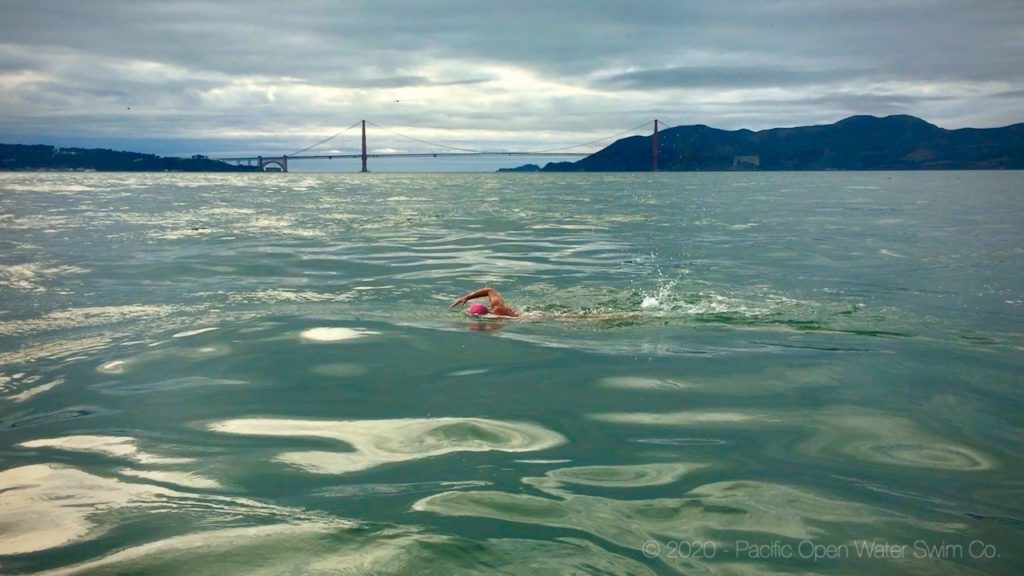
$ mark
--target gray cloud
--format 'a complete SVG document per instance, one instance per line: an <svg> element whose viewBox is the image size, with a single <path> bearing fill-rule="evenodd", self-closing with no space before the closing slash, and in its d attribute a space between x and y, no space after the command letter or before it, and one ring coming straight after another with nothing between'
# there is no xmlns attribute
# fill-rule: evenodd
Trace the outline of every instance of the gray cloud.
<svg viewBox="0 0 1024 576"><path fill-rule="evenodd" d="M995 98L999 98L1024 99L1024 89L1006 91L995 93L990 95L990 97Z"/></svg>
<svg viewBox="0 0 1024 576"><path fill-rule="evenodd" d="M452 80L438 80L423 76L395 76L391 77L357 80L359 81L349 81L344 84L348 87L359 88L393 88L439 86L453 86L479 84L492 80L488 78L472 78Z"/></svg>
<svg viewBox="0 0 1024 576"><path fill-rule="evenodd" d="M476 136L499 144L531 137L568 143L614 132L656 117L737 129L833 121L852 113L911 113L943 126L1006 124L1024 111L1011 95L1024 92L1024 68L1018 63L1024 50L1024 13L1017 0L978 3L955 0L864 0L854 3L784 1L678 2L674 0L483 3L473 1L425 2L386 0L299 4L232 0L133 0L7 0L0 7L0 139L45 140L59 136L175 139L238 147L275 142L296 149L363 117L397 128L475 131Z"/></svg>
<svg viewBox="0 0 1024 576"><path fill-rule="evenodd" d="M723 88L727 89L742 88L764 88L809 86L827 84L842 80L855 80L865 75L865 71L840 71L836 70L818 71L809 71L770 67L736 66L692 66L633 71L614 75L597 81L595 85L611 89L620 88L635 90L658 90L671 88L692 89Z"/></svg>

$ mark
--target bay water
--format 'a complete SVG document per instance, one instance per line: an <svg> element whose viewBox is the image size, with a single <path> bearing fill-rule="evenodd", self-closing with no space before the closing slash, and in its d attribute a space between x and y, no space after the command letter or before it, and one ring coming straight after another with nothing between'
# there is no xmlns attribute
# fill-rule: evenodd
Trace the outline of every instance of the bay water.
<svg viewBox="0 0 1024 576"><path fill-rule="evenodd" d="M0 174L0 572L10 574L807 574L1020 574L1024 564L1024 172L834 173L460 174ZM492 286L528 315L519 319L475 318L448 307L454 298L481 286Z"/></svg>

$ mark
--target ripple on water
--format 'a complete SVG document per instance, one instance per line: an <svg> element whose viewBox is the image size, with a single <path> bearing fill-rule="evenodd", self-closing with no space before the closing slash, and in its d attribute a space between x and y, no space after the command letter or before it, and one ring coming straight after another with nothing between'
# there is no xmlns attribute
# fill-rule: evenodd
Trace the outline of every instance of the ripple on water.
<svg viewBox="0 0 1024 576"><path fill-rule="evenodd" d="M246 381L236 380L216 379L204 377L185 377L155 382L148 382L137 384L126 384L122 382L103 382L89 387L109 395L132 395L184 390L189 389L200 389L216 387L248 385Z"/></svg>
<svg viewBox="0 0 1024 576"><path fill-rule="evenodd" d="M851 456L862 461L887 465L955 471L973 472L992 469L998 466L994 459L968 446L958 444L924 430L910 419L865 410L848 408L828 410L813 417L812 437L799 445L802 452L817 456L827 456L833 454Z"/></svg>
<svg viewBox="0 0 1024 576"><path fill-rule="evenodd" d="M600 413L588 415L590 419L618 424L689 427L693 426L738 427L756 428L777 426L796 427L804 430L808 437L797 445L800 451L813 457L844 460L850 457L869 463L910 467L973 472L992 469L998 466L994 459L971 447L953 442L925 430L910 419L855 407L839 407L812 412L773 412L765 413L743 412L684 411L665 413Z"/></svg>
<svg viewBox="0 0 1024 576"><path fill-rule="evenodd" d="M232 352L231 346L223 342L217 342L202 346L192 347L180 345L181 341L174 343L177 345L166 345L167 341L150 344L149 349L129 357L108 360L96 368L97 372L110 375L120 375L147 365L160 365L159 373L167 372L163 367L170 363L178 365L192 361L201 361L228 355ZM211 382L236 383L234 381L207 379ZM171 379L186 381L190 379Z"/></svg>
<svg viewBox="0 0 1024 576"><path fill-rule="evenodd" d="M39 262L8 265L0 265L0 287L7 287L26 292L46 292L51 281L64 275L88 273L88 270L75 266L49 266Z"/></svg>
<svg viewBox="0 0 1024 576"><path fill-rule="evenodd" d="M234 303L249 303L262 304L285 303L346 302L351 301L354 297L352 293L324 292L279 288L265 289L252 292L229 294L228 301Z"/></svg>
<svg viewBox="0 0 1024 576"><path fill-rule="evenodd" d="M280 453L277 459L315 473L338 474L367 469L384 464L425 458L456 452L478 452L483 451L526 452L546 449L564 444L566 440L562 435L534 424L474 418L446 418L334 421L251 418L217 422L208 427L213 431L236 434L274 436L319 437L342 441L352 446L352 452L306 451Z"/></svg>
<svg viewBox="0 0 1024 576"><path fill-rule="evenodd" d="M78 359L97 352L112 345L117 334L106 333L95 336L86 336L73 339L62 339L29 344L11 352L0 352L0 365L29 363L45 359L50 361ZM4 324L0 323L0 333Z"/></svg>
<svg viewBox="0 0 1024 576"><path fill-rule="evenodd" d="M990 468L990 463L983 457L963 447L950 445L926 445L910 443L881 443L870 445L865 445L864 449L876 455L880 460L900 463L904 465L955 470L980 470Z"/></svg>
<svg viewBox="0 0 1024 576"><path fill-rule="evenodd" d="M82 418L86 418L108 413L109 411L103 408L91 406L76 406L50 412L40 413L17 414L8 418L0 419L0 426L5 425L10 428L21 428L52 424Z"/></svg>
<svg viewBox="0 0 1024 576"><path fill-rule="evenodd" d="M125 468L118 470L121 475L141 478L161 483L172 484L188 488L199 489L217 489L223 487L221 483L215 480L194 473L188 472L161 470L142 470L130 468Z"/></svg>
<svg viewBox="0 0 1024 576"><path fill-rule="evenodd" d="M169 321L173 315L186 308L168 305L155 305L133 304L117 306L99 306L75 308L53 311L40 317L8 322L0 324L0 335L21 335L52 331L61 331L75 328L94 327L144 321L150 323L150 327L162 321Z"/></svg>
<svg viewBox="0 0 1024 576"><path fill-rule="evenodd" d="M827 387L839 386L845 376L843 368L835 365L820 365L798 366L789 365L784 367L771 366L757 371L693 378L687 383L703 392L723 394L772 395L798 388Z"/></svg>
<svg viewBox="0 0 1024 576"><path fill-rule="evenodd" d="M486 481L474 481L432 481L401 483L354 484L337 486L316 490L313 494L320 497L340 498L370 497L380 495L389 495L408 494L422 492L429 493L454 490L465 488L481 488L492 484Z"/></svg>
<svg viewBox="0 0 1024 576"><path fill-rule="evenodd" d="M559 468L546 473L544 480L552 480L556 485L563 483L603 487L626 488L644 487L670 484L677 481L687 474L706 466L702 464L670 463L653 463L651 464L591 466Z"/></svg>
<svg viewBox="0 0 1024 576"><path fill-rule="evenodd" d="M661 498L654 500L620 500L603 497L568 493L547 483L529 482L556 498L492 491L469 491L447 492L422 498L413 505L413 510L452 516L475 516L522 523L580 530L620 546L638 549L649 540L677 539L719 541L722 531L751 532L795 539L809 539L821 536L826 531L818 525L822 522L871 524L894 517L883 510L785 485L750 481L727 481L700 486L680 498Z"/></svg>
<svg viewBox="0 0 1024 576"><path fill-rule="evenodd" d="M922 521L858 502L791 485L753 481L727 481L701 485L680 497L645 500L623 500L572 493L550 479L565 475L576 477L580 469L569 469L568 473L553 472L542 479L523 479L551 497L495 491L469 491L447 492L426 497L413 504L413 510L457 517L476 517L581 531L624 548L647 551L650 542L706 542L730 556L740 540L769 541L773 540L847 542L867 531L897 540L923 537L948 538L964 529L964 525ZM709 565L703 557L673 558L671 566L683 572L712 572L720 564ZM629 470L617 473L606 470L584 472L583 476L641 476L643 481L661 476L664 471L654 467L650 475ZM773 567L755 562L743 566L744 573L766 573Z"/></svg>
<svg viewBox="0 0 1024 576"><path fill-rule="evenodd" d="M651 576L655 572L636 561L609 551L583 539L565 538L554 541L504 538L492 538L480 541L428 533L405 527L387 527L376 530L363 528L355 530L327 522L292 522L254 527L219 529L168 538L121 550L101 558L45 573L49 576L102 573L167 574L184 573L221 574L228 564L240 573L333 575L341 572L356 574L406 574L439 573L456 576L480 574L482 565L492 574L618 574L625 576Z"/></svg>
<svg viewBox="0 0 1024 576"><path fill-rule="evenodd" d="M367 374L369 371L368 367L353 363L331 363L316 366L312 368L312 372L325 376L342 377L355 377Z"/></svg>
<svg viewBox="0 0 1024 576"><path fill-rule="evenodd" d="M643 488L672 484L689 474L707 466L697 463L666 462L658 463L627 465L605 465L558 468L547 472L544 477L531 477L523 478L523 482L547 493L565 498L572 497L571 491L563 486L570 485L618 489Z"/></svg>

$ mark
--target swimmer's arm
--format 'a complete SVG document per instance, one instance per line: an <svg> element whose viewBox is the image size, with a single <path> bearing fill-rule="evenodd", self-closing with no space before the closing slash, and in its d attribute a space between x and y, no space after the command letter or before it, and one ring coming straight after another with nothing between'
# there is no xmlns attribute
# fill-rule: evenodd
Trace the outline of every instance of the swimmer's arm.
<svg viewBox="0 0 1024 576"><path fill-rule="evenodd" d="M453 301L450 307L453 308L464 304L468 301L479 297L488 296L489 300L491 297L491 293L497 294L498 293L491 288L486 287L473 291L469 292Z"/></svg>
<svg viewBox="0 0 1024 576"><path fill-rule="evenodd" d="M495 289L488 287L484 287L473 291L472 291L456 299L450 306L451 308L464 304L468 301L476 298L487 297L492 308L506 309L508 308L502 296Z"/></svg>

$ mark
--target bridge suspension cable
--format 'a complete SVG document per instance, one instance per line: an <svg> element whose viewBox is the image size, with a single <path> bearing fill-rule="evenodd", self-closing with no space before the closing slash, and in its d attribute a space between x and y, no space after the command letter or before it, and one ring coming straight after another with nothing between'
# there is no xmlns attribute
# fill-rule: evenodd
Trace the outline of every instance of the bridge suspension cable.
<svg viewBox="0 0 1024 576"><path fill-rule="evenodd" d="M484 150L434 142L426 139L407 135L373 122L361 120L327 137L287 155L223 158L224 161L255 163L261 168L275 164L286 172L289 160L306 159L324 159L361 158L364 172L368 158L399 157L484 156L587 156L628 135L650 135L653 123L652 154L652 170L657 170L657 119L613 135L574 145L527 151L495 150ZM383 136L367 137L367 127L387 134ZM330 149L324 150L323 145L334 142ZM361 126L362 130L353 133L351 129Z"/></svg>
<svg viewBox="0 0 1024 576"><path fill-rule="evenodd" d="M606 142L613 142L628 134L638 134L641 130L653 125L655 121L650 121L636 127L626 130L614 135L593 140L579 144L568 146L537 151L539 153L549 154L552 153L585 148L589 146L594 146Z"/></svg>
<svg viewBox="0 0 1024 576"><path fill-rule="evenodd" d="M355 127L360 125L361 122L358 121L353 124L347 128L338 132L333 135L326 138L312 145L308 146L293 153L288 156L297 156L301 154L317 147L339 136Z"/></svg>
<svg viewBox="0 0 1024 576"><path fill-rule="evenodd" d="M400 140L373 138L376 143L368 153L372 155L414 154L421 155L429 155L435 152L441 152L486 155L508 154L513 155L555 155L562 152L568 155L587 155L627 135L637 135L648 132L653 120L613 135L576 144L538 150L519 151L501 150L489 150L445 144L405 134L372 121L365 121L366 126L375 128ZM317 148L340 137L360 125L361 121L288 155L293 158ZM361 148L359 141L340 146L354 151ZM403 145L402 141L414 142L427 148Z"/></svg>
<svg viewBox="0 0 1024 576"><path fill-rule="evenodd" d="M423 144L449 150L468 153L483 153L483 151L479 150L463 148L436 143L402 134L390 129L370 121L366 121L367 125L373 126L398 137L414 141Z"/></svg>

